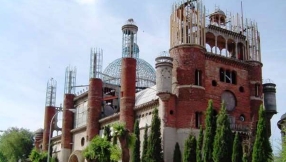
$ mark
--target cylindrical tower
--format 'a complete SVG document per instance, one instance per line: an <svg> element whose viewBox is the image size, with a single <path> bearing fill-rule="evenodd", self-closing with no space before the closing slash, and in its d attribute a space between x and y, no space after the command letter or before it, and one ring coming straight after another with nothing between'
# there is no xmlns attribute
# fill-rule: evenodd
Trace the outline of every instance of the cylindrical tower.
<svg viewBox="0 0 286 162"><path fill-rule="evenodd" d="M205 23L205 13L202 4L200 0L192 2L188 0L186 0L179 4L175 4L171 16L171 43L170 56L174 59L173 64L173 89L175 94L182 100L188 100L193 97L204 99L204 88L205 62L205 47L204 49L205 41L204 25Z"/></svg>
<svg viewBox="0 0 286 162"><path fill-rule="evenodd" d="M46 98L45 111L44 124L43 141L42 150L44 151L48 151L48 144L49 138L51 138L53 130L54 130L54 126L57 124L55 123L57 122L53 121L55 124L53 124L51 129L52 131L51 133L50 130L50 124L53 116L55 115L56 111L55 105L56 101L56 90L57 82L52 78L48 81L47 85Z"/></svg>
<svg viewBox="0 0 286 162"><path fill-rule="evenodd" d="M91 55L90 60L91 58L90 71L89 87L88 96L88 109L87 130L87 141L91 141L93 137L99 134L100 126L98 120L99 122L101 112L102 102L102 82L100 74L101 70L102 50L98 49L97 50L91 51Z"/></svg>
<svg viewBox="0 0 286 162"><path fill-rule="evenodd" d="M65 91L64 97L63 114L62 127L61 146L61 161L68 161L68 159L71 153L72 145L72 135L70 131L73 129L74 118L74 114L70 111L67 110L72 109L74 109L74 105L75 89L76 73L76 69L74 68L73 70L71 67L67 67L66 69L65 82L65 88L64 93Z"/></svg>
<svg viewBox="0 0 286 162"><path fill-rule="evenodd" d="M159 94L164 94L166 93L171 94L172 92L172 78L173 58L170 57L168 53L164 51L164 52L161 53L160 56L155 59L156 63L156 83L157 95L163 100L164 100L162 95Z"/></svg>
<svg viewBox="0 0 286 162"><path fill-rule="evenodd" d="M272 83L268 82L270 83L264 83L263 86L264 101L264 105L266 113L267 119L268 132L269 134L267 135L271 136L271 125L270 121L273 115L277 113L276 100L276 84Z"/></svg>
<svg viewBox="0 0 286 162"><path fill-rule="evenodd" d="M120 115L120 121L124 122L126 124L126 128L130 131L133 132L134 118L135 94L136 76L136 53L134 44L137 42L137 34L138 28L135 24L133 20L134 19L129 19L125 25L124 24L122 28L123 36L123 45L121 69L121 82Z"/></svg>

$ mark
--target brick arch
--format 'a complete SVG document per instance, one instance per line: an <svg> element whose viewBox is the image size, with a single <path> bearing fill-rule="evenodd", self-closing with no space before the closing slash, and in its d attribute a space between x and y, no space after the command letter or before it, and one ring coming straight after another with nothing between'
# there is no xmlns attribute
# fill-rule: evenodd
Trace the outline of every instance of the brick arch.
<svg viewBox="0 0 286 162"><path fill-rule="evenodd" d="M76 150L70 155L68 162L84 162L84 159L82 155L82 151Z"/></svg>

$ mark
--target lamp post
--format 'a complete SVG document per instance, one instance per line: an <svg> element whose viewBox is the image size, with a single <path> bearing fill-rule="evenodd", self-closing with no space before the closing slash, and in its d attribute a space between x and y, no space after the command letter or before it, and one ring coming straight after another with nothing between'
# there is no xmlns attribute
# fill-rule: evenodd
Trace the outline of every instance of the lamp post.
<svg viewBox="0 0 286 162"><path fill-rule="evenodd" d="M51 132L52 128L52 124L55 117L58 113L64 111L62 110L67 110L73 112L74 113L77 111L74 109L62 109L60 106L59 109L54 115L51 120L49 128L49 134L48 149L47 162L49 162L50 156L50 150L51 136L52 136L51 134L52 130Z"/></svg>

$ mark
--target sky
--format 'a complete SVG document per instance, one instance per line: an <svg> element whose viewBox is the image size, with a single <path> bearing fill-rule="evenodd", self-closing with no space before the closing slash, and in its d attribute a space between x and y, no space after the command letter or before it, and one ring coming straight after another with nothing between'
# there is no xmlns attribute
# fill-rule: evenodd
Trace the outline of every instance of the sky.
<svg viewBox="0 0 286 162"><path fill-rule="evenodd" d="M39 1L33 0L1 0L0 5L0 106L0 130L5 130L10 127L22 127L34 131L43 126L47 80L54 78L57 82L57 96L56 105L63 103L64 80L65 69L68 65L77 67L77 85L87 85L89 76L89 60L91 48L103 48L103 68L117 58L121 58L121 44L122 38L121 27L129 18L133 18L139 28L137 41L140 49L140 57L148 62L154 67L156 57L160 52L169 50L169 17L171 13L171 5L179 0L119 0L43 0ZM257 21L261 37L261 45L263 69L263 79L271 79L277 86L277 114L272 117L272 132L271 141L274 146L274 150L278 150L280 139L280 131L277 127L277 122L286 111L283 107L286 103L286 91L282 85L286 85L285 69L286 37L285 22L286 9L286 0L274 0L270 2L265 0L242 0L244 17ZM222 10L236 13L241 11L241 0L203 0L208 12L214 11L216 5ZM76 91L83 90L79 87Z"/></svg>

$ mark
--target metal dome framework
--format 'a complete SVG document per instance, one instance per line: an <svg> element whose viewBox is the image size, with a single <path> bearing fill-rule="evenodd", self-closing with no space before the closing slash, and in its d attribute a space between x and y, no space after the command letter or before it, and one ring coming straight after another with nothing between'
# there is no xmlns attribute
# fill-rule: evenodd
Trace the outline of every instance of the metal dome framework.
<svg viewBox="0 0 286 162"><path fill-rule="evenodd" d="M136 73L136 86L137 90L144 89L148 87L150 87L156 84L156 74L154 69L149 63L142 59L138 58L136 58L137 62ZM108 83L116 85L120 85L121 71L121 66L122 58L119 58L115 60L106 67L103 73L103 81L106 83Z"/></svg>

